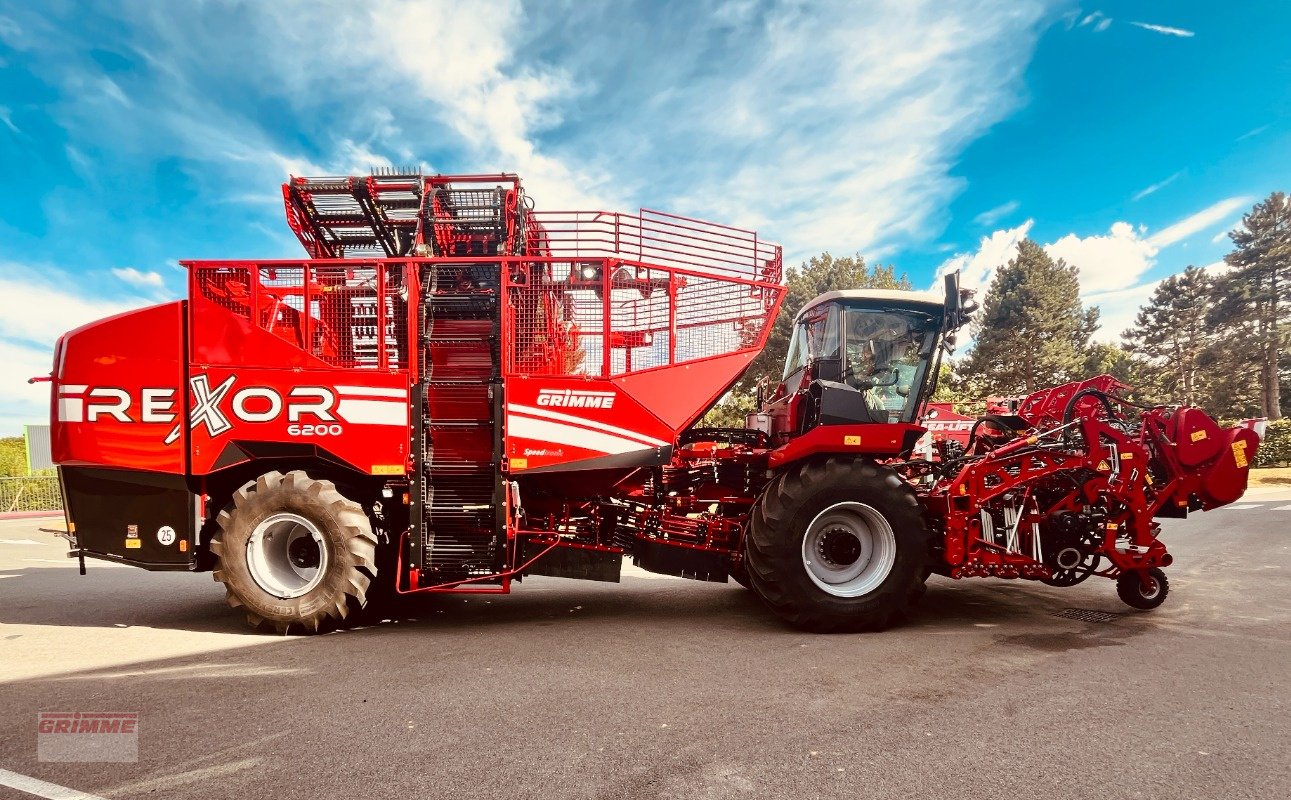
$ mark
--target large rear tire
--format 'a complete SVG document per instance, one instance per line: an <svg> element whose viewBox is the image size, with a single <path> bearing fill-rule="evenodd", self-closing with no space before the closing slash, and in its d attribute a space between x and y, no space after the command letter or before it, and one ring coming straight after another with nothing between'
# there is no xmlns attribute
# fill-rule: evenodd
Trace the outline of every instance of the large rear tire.
<svg viewBox="0 0 1291 800"><path fill-rule="evenodd" d="M342 495L331 481L310 478L303 470L283 474L273 470L234 492L231 505L217 516L218 529L209 546L218 559L212 577L226 586L228 605L245 609L249 623L255 627L269 627L284 634L292 630L314 634L345 618L353 608L362 608L375 568L376 538L362 506Z"/></svg>
<svg viewBox="0 0 1291 800"><path fill-rule="evenodd" d="M866 461L838 457L796 465L771 482L753 509L747 547L749 575L754 589L775 612L794 626L818 632L880 630L906 615L919 599L929 557L930 533L920 505L911 487L892 471Z"/></svg>

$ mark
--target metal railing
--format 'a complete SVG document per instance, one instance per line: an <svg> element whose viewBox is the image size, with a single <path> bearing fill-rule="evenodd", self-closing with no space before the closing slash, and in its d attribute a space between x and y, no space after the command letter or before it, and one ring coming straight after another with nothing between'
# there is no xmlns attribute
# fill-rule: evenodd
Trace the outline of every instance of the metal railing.
<svg viewBox="0 0 1291 800"><path fill-rule="evenodd" d="M62 509L62 499L57 477L52 475L28 477L0 477L0 512L8 513L22 511L57 511Z"/></svg>
<svg viewBox="0 0 1291 800"><path fill-rule="evenodd" d="M531 233L539 248L533 255L579 258L618 258L669 268L677 268L717 277L779 283L782 277L782 250L779 245L763 240L753 231L646 209L634 215L601 211L532 211L528 216L540 229Z"/></svg>
<svg viewBox="0 0 1291 800"><path fill-rule="evenodd" d="M602 257L573 260L549 257L508 258L503 284L508 312L503 325L504 373L511 375L578 375L603 378L761 349L785 289L778 283L738 276L729 271L687 269Z"/></svg>

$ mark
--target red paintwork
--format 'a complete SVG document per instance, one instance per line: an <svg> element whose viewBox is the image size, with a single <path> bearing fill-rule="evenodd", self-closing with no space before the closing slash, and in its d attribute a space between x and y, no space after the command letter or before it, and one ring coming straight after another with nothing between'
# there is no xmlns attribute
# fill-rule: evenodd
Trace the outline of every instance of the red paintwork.
<svg viewBox="0 0 1291 800"><path fill-rule="evenodd" d="M756 355L757 351L745 351L694 362L673 370L648 370L615 378L614 384L631 395L663 423L675 431L684 430L712 405L745 370Z"/></svg>
<svg viewBox="0 0 1291 800"><path fill-rule="evenodd" d="M835 454L864 456L883 459L896 457L901 453L906 442L915 440L910 434L922 434L925 429L918 425L903 423L867 424L818 426L771 452L768 458L768 467L777 468L809 458Z"/></svg>
<svg viewBox="0 0 1291 800"><path fill-rule="evenodd" d="M925 504L944 532L943 557L952 578L979 576L1045 578L1051 574L1049 567L1032 556L1034 529L1045 538L1053 513L1094 507L1107 509L1098 553L1113 564L1109 576L1125 571L1167 566L1172 560L1157 536L1159 526L1153 519L1176 508L1187 509L1195 496L1205 510L1235 501L1245 490L1249 465L1259 444L1254 432L1244 428L1221 429L1206 415L1195 408L1152 408L1132 415L1122 411L1110 421L1098 400L1079 401L1074 419L1084 441L1098 443L1090 447L1061 446L1063 409L1076 392L1092 387L1110 393L1120 385L1107 375L1084 382L1072 383L1031 395L1018 412L1035 420L1033 431L987 451L982 458L968 462L956 475L919 489ZM1010 551L983 533L981 516L1004 503L1018 510L1018 548ZM1198 431L1223 443L1198 462L1199 452L1184 447ZM1124 422L1138 421L1138 433L1125 433ZM1085 475L1075 486L1068 475Z"/></svg>
<svg viewBox="0 0 1291 800"><path fill-rule="evenodd" d="M53 461L66 466L121 466L145 471L181 474L185 472L183 435L172 447L161 444L182 413L184 376L183 339L184 302L173 302L117 315L73 330L61 338L56 349L51 392L51 441ZM110 413L95 413L93 392L111 389L124 390L131 399L122 419ZM168 410L158 407L146 416L140 391L144 387L164 388L175 392Z"/></svg>

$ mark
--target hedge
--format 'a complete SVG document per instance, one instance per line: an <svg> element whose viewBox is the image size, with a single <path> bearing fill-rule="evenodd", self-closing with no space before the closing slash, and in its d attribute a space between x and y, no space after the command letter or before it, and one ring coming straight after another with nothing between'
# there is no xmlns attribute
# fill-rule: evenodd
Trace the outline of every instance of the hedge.
<svg viewBox="0 0 1291 800"><path fill-rule="evenodd" d="M1259 467L1282 467L1291 466L1291 418L1286 418L1267 423L1265 434L1256 455L1254 466Z"/></svg>

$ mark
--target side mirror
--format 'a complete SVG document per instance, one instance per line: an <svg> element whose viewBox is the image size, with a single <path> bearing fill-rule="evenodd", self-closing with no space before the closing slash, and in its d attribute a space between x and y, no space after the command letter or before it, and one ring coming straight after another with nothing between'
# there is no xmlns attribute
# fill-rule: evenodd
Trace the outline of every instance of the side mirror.
<svg viewBox="0 0 1291 800"><path fill-rule="evenodd" d="M978 309L979 305L972 299L977 293L973 290L960 288L960 272L957 270L944 276L945 284L945 326L947 331L954 331L962 327L969 322L973 313Z"/></svg>
<svg viewBox="0 0 1291 800"><path fill-rule="evenodd" d="M960 317L962 310L962 297L960 291L960 275L958 270L944 275L944 310L947 330L954 330L960 327Z"/></svg>

